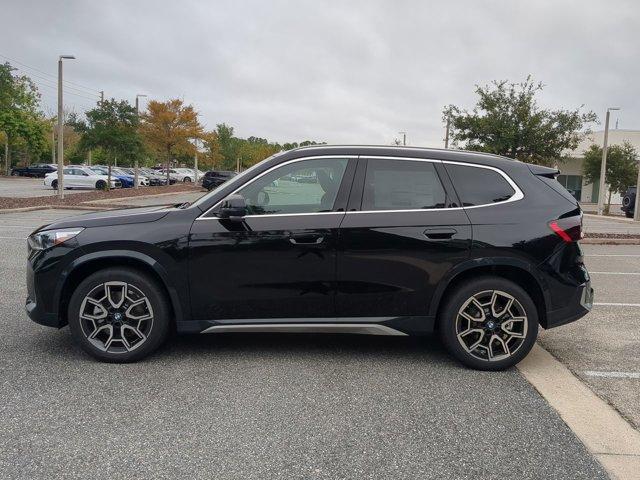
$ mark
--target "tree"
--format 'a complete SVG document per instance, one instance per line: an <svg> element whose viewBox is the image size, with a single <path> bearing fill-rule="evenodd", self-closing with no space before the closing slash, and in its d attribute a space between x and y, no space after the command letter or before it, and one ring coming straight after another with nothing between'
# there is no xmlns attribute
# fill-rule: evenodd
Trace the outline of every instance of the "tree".
<svg viewBox="0 0 640 480"><path fill-rule="evenodd" d="M453 105L446 107L443 112L443 120L450 119L450 137L453 146L462 146L466 149L492 153L528 162L549 165L562 160L565 151L574 150L588 130L581 133L585 126L598 120L593 112L581 113L581 107L571 110L554 110L540 109L534 97L545 88L542 83L534 83L530 76L523 82L518 84L502 81L495 81L484 87L476 85L476 92L479 97L473 111L463 110Z"/></svg>
<svg viewBox="0 0 640 480"><path fill-rule="evenodd" d="M173 99L165 102L150 101L147 106L147 110L142 116L141 132L148 146L165 161L167 170L167 180L169 180L169 168L172 157L186 155L192 157L196 151L192 140L202 138L203 130L198 120L198 114L192 105L184 105L181 99Z"/></svg>
<svg viewBox="0 0 640 480"><path fill-rule="evenodd" d="M201 136L203 153L200 157L200 162L204 167L208 167L215 170L219 166L221 166L224 159L217 133L213 131L211 132L206 132Z"/></svg>
<svg viewBox="0 0 640 480"><path fill-rule="evenodd" d="M0 66L0 131L4 133L4 137L9 147L7 156L5 160L7 174L11 165L10 148L16 145L22 145L28 155L33 154L37 155L47 147L45 138L46 126L38 109L40 96L36 87L28 76L13 75L14 68L9 63L5 63Z"/></svg>
<svg viewBox="0 0 640 480"><path fill-rule="evenodd" d="M609 214L612 193L624 193L628 187L636 184L638 171L638 153L632 145L626 142L622 145L612 145L607 148L607 157L605 177L605 181L609 188L607 203L605 207L605 213ZM599 182L602 162L602 147L595 145L591 145L584 155L583 171L586 181L590 183L595 183ZM605 192L600 192L601 196Z"/></svg>

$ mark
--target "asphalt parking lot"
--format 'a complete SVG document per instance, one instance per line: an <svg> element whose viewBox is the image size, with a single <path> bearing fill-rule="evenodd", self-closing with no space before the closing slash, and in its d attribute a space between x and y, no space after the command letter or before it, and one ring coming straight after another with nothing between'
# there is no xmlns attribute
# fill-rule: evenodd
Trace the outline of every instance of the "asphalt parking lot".
<svg viewBox="0 0 640 480"><path fill-rule="evenodd" d="M313 335L232 335L179 337L147 361L130 365L98 364L73 346L68 329L57 331L31 323L24 313L26 235L40 224L75 213L66 209L0 214L0 270L5 274L0 287L0 308L4 328L0 338L0 469L3 478L533 478L607 478L606 474L552 408L515 369L495 374L466 370L452 361L434 339ZM586 251L598 302L591 315L574 324L542 333L540 342L601 396L638 426L640 380L631 376L593 376L593 372L640 373L639 339L640 283L640 246L586 246Z"/></svg>
<svg viewBox="0 0 640 480"><path fill-rule="evenodd" d="M57 191L43 185L44 178L9 177L9 178L0 176L0 197L26 198L57 195ZM65 193L76 193L85 191L87 190L65 190Z"/></svg>

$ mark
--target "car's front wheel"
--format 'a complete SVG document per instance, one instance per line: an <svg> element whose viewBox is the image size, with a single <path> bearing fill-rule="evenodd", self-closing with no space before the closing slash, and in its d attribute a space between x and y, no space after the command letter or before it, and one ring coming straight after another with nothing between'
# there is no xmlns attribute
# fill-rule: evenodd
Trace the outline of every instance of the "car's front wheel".
<svg viewBox="0 0 640 480"><path fill-rule="evenodd" d="M53 180L51 183L51 187L53 190L57 190L58 188L58 182L57 180Z"/></svg>
<svg viewBox="0 0 640 480"><path fill-rule="evenodd" d="M132 362L147 356L161 345L168 335L170 319L170 309L162 290L155 280L142 272L126 268L109 268L94 273L81 282L71 297L68 309L68 320L71 332L77 344L94 357L102 361L111 362Z"/></svg>
<svg viewBox="0 0 640 480"><path fill-rule="evenodd" d="M503 370L520 362L530 351L537 337L538 327L538 317L536 307L528 293L518 285L504 278L487 276L471 280L460 285L447 299L438 319L438 325L440 336L445 346L454 357L466 366L481 370Z"/></svg>
<svg viewBox="0 0 640 480"><path fill-rule="evenodd" d="M190 177L185 177L183 180L184 183L191 183L192 181Z"/></svg>

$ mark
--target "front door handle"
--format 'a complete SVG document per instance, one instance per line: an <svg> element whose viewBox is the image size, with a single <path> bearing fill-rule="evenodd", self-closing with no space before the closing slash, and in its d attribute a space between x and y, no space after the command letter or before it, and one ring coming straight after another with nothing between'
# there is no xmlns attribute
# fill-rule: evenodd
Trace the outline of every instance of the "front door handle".
<svg viewBox="0 0 640 480"><path fill-rule="evenodd" d="M438 228L436 229L428 229L424 231L424 235L428 238L434 240L444 240L451 239L457 232L457 230L453 228Z"/></svg>
<svg viewBox="0 0 640 480"><path fill-rule="evenodd" d="M321 244L324 240L323 236L318 237L306 236L302 236L297 238L292 236L293 237L289 237L289 241L294 245L317 245Z"/></svg>

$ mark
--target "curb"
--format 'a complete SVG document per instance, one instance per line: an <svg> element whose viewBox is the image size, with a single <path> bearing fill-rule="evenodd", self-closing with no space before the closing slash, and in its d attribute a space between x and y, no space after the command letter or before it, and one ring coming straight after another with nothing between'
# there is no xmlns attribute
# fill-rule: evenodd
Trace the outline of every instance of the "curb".
<svg viewBox="0 0 640 480"><path fill-rule="evenodd" d="M190 191L186 189L185 191L171 192L157 194L141 195L108 199L104 199L91 201L86 201L81 203L87 203L91 204L102 203L108 204L109 202L130 200L135 199L141 199L159 197L165 196L185 194L194 193L201 193L197 190ZM201 192L204 194L205 192Z"/></svg>
<svg viewBox="0 0 640 480"><path fill-rule="evenodd" d="M631 426L616 410L599 397L549 352L536 343L530 353L517 367L523 376L560 416L565 423L611 476L615 479L624 479L639 478L637 474L640 469L640 433Z"/></svg>
<svg viewBox="0 0 640 480"><path fill-rule="evenodd" d="M640 238L611 237L610 238L586 237L579 241L581 244L602 245L640 245Z"/></svg>
<svg viewBox="0 0 640 480"><path fill-rule="evenodd" d="M19 208L7 209L0 209L0 215L5 214L11 213L26 212L44 210L76 210L99 211L110 210L110 208L100 207L85 206L81 205L75 206L62 205L58 206L52 205L44 205L46 206L23 207Z"/></svg>

